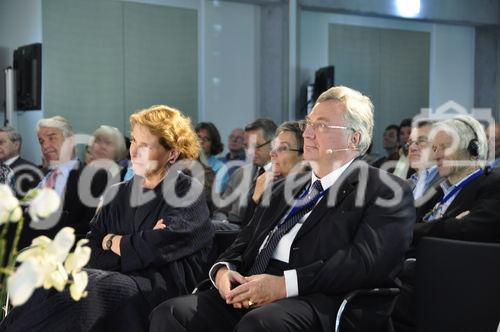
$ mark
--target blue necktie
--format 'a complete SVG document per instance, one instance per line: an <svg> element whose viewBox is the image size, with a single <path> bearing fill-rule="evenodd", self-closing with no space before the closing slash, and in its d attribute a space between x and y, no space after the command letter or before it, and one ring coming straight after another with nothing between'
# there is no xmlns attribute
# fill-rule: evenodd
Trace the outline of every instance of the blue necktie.
<svg viewBox="0 0 500 332"><path fill-rule="evenodd" d="M253 264L249 270L248 275L262 274L265 271L278 244L281 238L293 228L302 218L306 214L312 210L316 203L322 195L323 189L319 180L316 180L312 185L305 199L300 198L295 200L293 207L283 221L273 228L268 235L266 242L264 246L257 256ZM300 208L296 207L300 204Z"/></svg>

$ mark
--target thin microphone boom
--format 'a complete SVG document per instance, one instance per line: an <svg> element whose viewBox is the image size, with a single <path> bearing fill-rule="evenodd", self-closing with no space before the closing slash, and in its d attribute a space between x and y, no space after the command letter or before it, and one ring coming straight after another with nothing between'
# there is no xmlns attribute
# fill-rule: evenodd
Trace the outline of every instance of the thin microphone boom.
<svg viewBox="0 0 500 332"><path fill-rule="evenodd" d="M326 152L328 154L333 154L334 152L343 151L357 150L358 149L348 148L344 148L340 149L327 149Z"/></svg>

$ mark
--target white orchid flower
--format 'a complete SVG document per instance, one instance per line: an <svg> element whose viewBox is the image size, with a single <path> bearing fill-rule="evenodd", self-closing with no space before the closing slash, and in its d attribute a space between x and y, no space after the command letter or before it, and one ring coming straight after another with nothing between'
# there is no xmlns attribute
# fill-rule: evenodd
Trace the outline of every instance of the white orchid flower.
<svg viewBox="0 0 500 332"><path fill-rule="evenodd" d="M84 290L87 286L88 282L88 276L86 271L81 271L72 274L73 282L70 286L70 294L72 298L76 301L80 300L82 297L86 297L88 293Z"/></svg>
<svg viewBox="0 0 500 332"><path fill-rule="evenodd" d="M9 186L4 184L0 184L0 225L9 221L15 221L19 220L22 214L19 207L19 202L11 190ZM16 219L14 218L19 217ZM21 212L21 214L18 213Z"/></svg>
<svg viewBox="0 0 500 332"><path fill-rule="evenodd" d="M56 290L60 292L63 291L68 281L68 275L62 265L63 264L60 264L48 274L46 276L43 286L46 290L52 287L56 289Z"/></svg>
<svg viewBox="0 0 500 332"><path fill-rule="evenodd" d="M9 221L10 217L10 212L6 210L0 209L0 225L1 225Z"/></svg>
<svg viewBox="0 0 500 332"><path fill-rule="evenodd" d="M16 306L24 304L30 297L36 288L39 287L41 275L38 264L34 261L30 260L27 260L20 265L17 269L15 273L10 276L7 281L7 287L12 305Z"/></svg>
<svg viewBox="0 0 500 332"><path fill-rule="evenodd" d="M57 264L63 263L75 242L75 238L74 229L70 227L64 227L57 233L54 239L47 247L45 252L46 258L52 261Z"/></svg>
<svg viewBox="0 0 500 332"><path fill-rule="evenodd" d="M19 305L24 303L32 294L35 289L39 287L44 287L45 289L54 288L58 291L63 291L68 283L71 297L76 301L87 295L86 289L88 282L88 276L86 271L81 270L87 264L90 259L91 253L91 249L85 245L90 241L86 239L79 240L73 253L69 253L75 241L74 229L69 227L65 227L58 232L53 241L45 236L40 236L34 239L30 247L20 252L16 260L21 263L17 271L8 278L8 289L11 296L13 305Z"/></svg>
<svg viewBox="0 0 500 332"><path fill-rule="evenodd" d="M88 262L90 259L91 253L91 249L84 245L90 242L86 239L80 239L77 244L74 253L70 253L64 264L67 273L79 272Z"/></svg>
<svg viewBox="0 0 500 332"><path fill-rule="evenodd" d="M32 241L31 246L19 253L16 260L21 262L33 258L43 261L44 263L51 262L55 265L64 262L75 240L74 229L70 227L65 227L58 232L53 240L51 240L45 236L39 236Z"/></svg>
<svg viewBox="0 0 500 332"><path fill-rule="evenodd" d="M38 191L36 196L31 200L28 211L33 221L39 221L40 219L44 219L48 217L57 210L60 204L60 198L58 194L53 189L49 188L43 188Z"/></svg>
<svg viewBox="0 0 500 332"><path fill-rule="evenodd" d="M18 206L11 212L10 217L10 221L12 222L16 222L20 220L22 216L22 209Z"/></svg>
<svg viewBox="0 0 500 332"><path fill-rule="evenodd" d="M9 211L12 211L15 207L19 206L19 202L8 185L2 184L0 184L0 208L5 209Z"/></svg>

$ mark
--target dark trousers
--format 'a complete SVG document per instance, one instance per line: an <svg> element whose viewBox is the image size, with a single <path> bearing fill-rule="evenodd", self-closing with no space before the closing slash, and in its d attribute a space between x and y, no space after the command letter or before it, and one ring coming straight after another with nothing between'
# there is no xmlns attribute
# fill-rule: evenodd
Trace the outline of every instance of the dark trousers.
<svg viewBox="0 0 500 332"><path fill-rule="evenodd" d="M305 300L300 297L283 299L254 309L235 309L230 305L226 304L216 289L211 289L197 294L180 297L168 300L154 309L150 316L150 331L154 332L161 331L189 331L193 332L198 331L229 332L236 331L240 332L267 331L279 332L284 331L322 331L319 320L312 306Z"/></svg>
<svg viewBox="0 0 500 332"><path fill-rule="evenodd" d="M399 276L402 284L400 288L401 292L396 302L392 316L394 327L396 332L416 332L416 327L415 318L416 314L415 303L415 263L410 261L406 261Z"/></svg>

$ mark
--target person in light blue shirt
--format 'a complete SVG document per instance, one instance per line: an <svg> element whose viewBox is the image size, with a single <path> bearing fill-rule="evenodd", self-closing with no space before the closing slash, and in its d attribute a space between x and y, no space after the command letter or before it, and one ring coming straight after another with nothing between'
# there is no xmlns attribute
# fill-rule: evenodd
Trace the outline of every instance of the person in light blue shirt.
<svg viewBox="0 0 500 332"><path fill-rule="evenodd" d="M488 133L489 135L494 134L494 150L489 151L490 155L490 158L493 159L490 163L491 168L496 168L500 167L500 123L496 123L491 125L488 129Z"/></svg>
<svg viewBox="0 0 500 332"><path fill-rule="evenodd" d="M421 121L416 124L414 124L411 131L410 137L407 143L408 157L411 166L416 172L409 177L408 181L412 189L415 201L415 206L419 207L429 199L435 192L435 190L429 190L437 185L442 180L438 173L438 170L432 157L431 143L428 137L432 127L432 123L428 121Z"/></svg>
<svg viewBox="0 0 500 332"><path fill-rule="evenodd" d="M215 186L215 191L219 193L223 192L227 184L229 177L227 170L223 162L219 160L216 156L223 151L224 147L219 132L214 124L210 122L201 122L196 126L195 130L198 136L202 148L203 156L200 157L200 161L212 169L216 176L213 186Z"/></svg>

